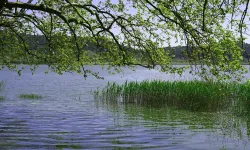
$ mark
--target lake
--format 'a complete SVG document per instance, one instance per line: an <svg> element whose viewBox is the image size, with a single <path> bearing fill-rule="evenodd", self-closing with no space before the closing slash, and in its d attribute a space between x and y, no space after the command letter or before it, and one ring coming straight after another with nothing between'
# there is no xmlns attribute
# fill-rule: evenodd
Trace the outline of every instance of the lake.
<svg viewBox="0 0 250 150"><path fill-rule="evenodd" d="M177 110L172 108L152 107L140 106L133 104L113 103L95 99L93 93L97 88L101 89L109 82L113 82L124 83L126 80L131 81L138 81L158 79L161 80L192 80L194 76L185 72L183 76L165 74L154 70L148 70L144 68L137 67L136 72L126 69L123 74L110 75L99 66L88 67L98 72L106 79L102 80L90 76L85 80L83 76L73 73L67 73L60 75L54 73L44 74L47 66L40 66L33 76L27 67L23 72L21 76L4 68L0 73L0 81L5 81L5 86L0 95L6 98L0 102L0 149L68 149L165 149L182 149L186 150L201 149L250 149L250 117L233 115L229 112L209 112L193 112L185 110ZM30 93L42 95L43 99L32 100L18 98L20 94L28 94ZM250 77L250 73L245 76Z"/></svg>

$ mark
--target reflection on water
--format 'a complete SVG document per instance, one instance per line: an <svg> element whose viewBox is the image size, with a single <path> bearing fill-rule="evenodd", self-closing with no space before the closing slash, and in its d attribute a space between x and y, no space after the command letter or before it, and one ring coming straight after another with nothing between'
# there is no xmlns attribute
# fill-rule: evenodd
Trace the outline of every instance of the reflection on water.
<svg viewBox="0 0 250 150"><path fill-rule="evenodd" d="M229 112L225 113L218 112L218 113L197 112L193 112L185 110L179 110L171 108L165 107L159 107L139 106L133 103L128 104L120 103L110 103L113 101L109 101L108 106L106 102L103 103L107 110L112 111L114 115L124 114L124 118L128 119L135 124L133 127L138 126L143 133L147 133L151 136L146 138L149 138L149 143L157 139L157 143L164 143L164 145L158 144L158 146L162 147L172 146L177 148L204 149L233 148L242 149L246 149L250 148L248 144L249 143L250 125L250 119L246 116L237 117L233 114ZM123 120L118 119L116 123L119 124L123 124Z"/></svg>
<svg viewBox="0 0 250 150"><path fill-rule="evenodd" d="M106 80L100 80L90 77L86 80L80 75L68 73L62 76L51 73L43 74L44 67L38 69L36 74L32 76L30 72L24 71L21 77L14 73L6 70L0 71L0 79L6 82L5 90L0 94L5 96L5 100L0 102L0 149L96 149L117 149L121 148L134 149L148 148L157 149L219 149L223 148L230 149L249 149L250 120L247 114L244 116L238 116L229 112L225 113L220 113L192 112L170 108L142 106L131 104L114 103L100 100L95 100L91 91L95 90L97 87L101 88L105 86L108 81L116 81L122 83L127 80L131 81L136 80L141 81L147 79L178 79L178 77L163 74L153 70L150 71L142 68L138 68L136 73L126 70L122 79L120 75L111 76L99 68L100 74L104 76ZM19 99L18 95L24 93L32 93L44 96L44 99L34 100ZM188 79L192 76L187 76L180 79Z"/></svg>

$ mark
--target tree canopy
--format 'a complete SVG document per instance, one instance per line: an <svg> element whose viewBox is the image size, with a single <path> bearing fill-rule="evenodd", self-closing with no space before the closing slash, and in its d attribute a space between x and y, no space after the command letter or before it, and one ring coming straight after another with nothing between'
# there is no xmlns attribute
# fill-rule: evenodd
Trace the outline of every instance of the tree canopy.
<svg viewBox="0 0 250 150"><path fill-rule="evenodd" d="M191 64L199 64L199 70L192 66L192 71L204 77L207 73L220 79L224 79L232 77L239 77L247 70L240 64L243 59L245 37L247 32L249 17L248 9L249 5L249 0L124 0L25 0L2 0L0 3L0 63L3 67L16 68L12 61L19 60L24 60L31 65L37 65L43 63L47 64L55 71L60 74L66 71L72 71L80 73L85 76L92 74L98 77L98 74L84 68L85 65L98 64L107 64L119 71L121 66L132 66L137 65L149 68L155 68L157 65L162 71L169 72L176 72L180 74L187 67L176 67L171 65L171 61L175 56L170 53L168 49L164 49L164 47L170 47L177 43L186 47L183 52ZM44 45L34 48L30 42L35 42L33 45L41 45L39 40L33 40L40 36L44 36ZM88 49L89 45L94 45L95 50L91 51Z"/></svg>

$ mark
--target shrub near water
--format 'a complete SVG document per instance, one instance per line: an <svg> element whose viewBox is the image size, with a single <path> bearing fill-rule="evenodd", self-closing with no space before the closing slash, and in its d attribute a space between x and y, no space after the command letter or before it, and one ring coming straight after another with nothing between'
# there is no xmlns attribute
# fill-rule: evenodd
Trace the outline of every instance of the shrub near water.
<svg viewBox="0 0 250 150"><path fill-rule="evenodd" d="M231 107L232 106L239 106L240 104L250 108L250 84L228 83L214 82L192 81L176 81L172 82L168 81L160 81L154 80L156 81L130 82L126 82L122 86L115 83L109 83L102 91L102 97L107 100L114 100L118 101L120 99L126 103L134 103L151 106L168 106L195 111L212 111L223 110Z"/></svg>

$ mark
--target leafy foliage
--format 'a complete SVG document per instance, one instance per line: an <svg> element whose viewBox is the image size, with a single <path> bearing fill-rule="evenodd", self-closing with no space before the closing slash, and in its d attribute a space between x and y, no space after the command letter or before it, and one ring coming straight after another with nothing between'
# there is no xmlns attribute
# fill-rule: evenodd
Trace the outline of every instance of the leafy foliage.
<svg viewBox="0 0 250 150"><path fill-rule="evenodd" d="M199 63L201 68L198 72L193 72L203 75L208 73L213 77L221 79L232 78L231 74L237 76L247 71L240 64L244 50L244 45L245 35L247 28L246 22L249 18L248 11L249 0L230 1L220 0L180 0L176 1L170 0L129 0L123 1L119 0L115 1L106 0L102 1L82 0L67 0L63 1L55 0L30 0L24 2L3 0L0 4L0 43L1 51L0 56L1 64L19 72L20 68L15 67L11 62L16 60L25 59L31 65L36 65L42 62L47 64L56 72L60 74L66 71L74 71L84 75L85 77L90 74L100 77L96 73L89 70L85 70L84 65L97 63L102 64L107 63L117 71L121 71L121 66L129 66L138 65L153 69L157 64L161 70L167 72L181 72L187 68L176 68L170 65L172 60L175 56L162 47L170 47L173 41L186 46L185 54L189 59L190 63L194 64ZM26 35L35 35L31 38L41 35L45 36L45 42L47 46L41 47L36 50L29 46L28 41L23 37ZM90 42L103 50L97 48L95 53L90 54L86 48ZM225 71L229 73L225 75Z"/></svg>

